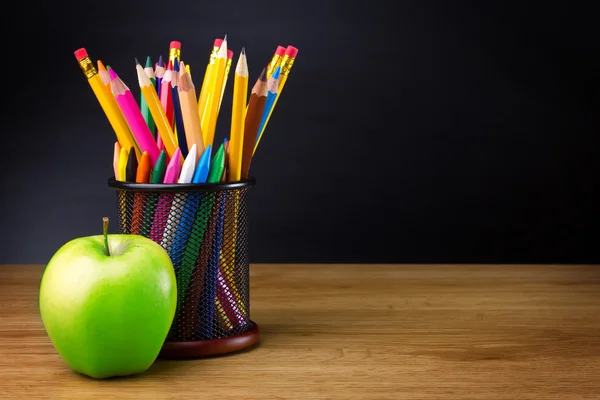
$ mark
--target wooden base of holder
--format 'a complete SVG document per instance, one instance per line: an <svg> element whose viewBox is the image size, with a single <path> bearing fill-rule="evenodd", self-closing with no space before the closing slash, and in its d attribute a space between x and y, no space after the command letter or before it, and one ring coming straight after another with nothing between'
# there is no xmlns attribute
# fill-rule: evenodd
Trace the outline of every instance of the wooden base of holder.
<svg viewBox="0 0 600 400"><path fill-rule="evenodd" d="M258 325L252 321L250 321L251 326L249 330L234 336L224 338L192 341L166 341L163 346L159 354L158 358L165 359L188 359L227 354L244 349L258 343L260 334Z"/></svg>

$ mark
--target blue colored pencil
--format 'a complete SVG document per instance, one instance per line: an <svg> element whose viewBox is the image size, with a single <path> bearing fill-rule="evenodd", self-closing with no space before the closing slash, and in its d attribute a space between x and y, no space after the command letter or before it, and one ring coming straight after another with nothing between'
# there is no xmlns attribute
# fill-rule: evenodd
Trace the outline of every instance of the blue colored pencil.
<svg viewBox="0 0 600 400"><path fill-rule="evenodd" d="M224 230L225 202L226 197L224 192L217 193L216 200L218 211L217 223L215 229L214 240L205 277L205 296L201 303L203 307L203 312L206 319L204 322L211 325L205 327L208 337L212 337L215 311L216 306L215 302L217 290L220 253Z"/></svg>
<svg viewBox="0 0 600 400"><path fill-rule="evenodd" d="M268 117L273 106L276 98L278 94L278 87L280 72L280 67L278 66L275 70L272 75L267 82L267 96L265 102L264 109L258 131L258 134L256 138L256 143L258 143L263 133Z"/></svg>
<svg viewBox="0 0 600 400"><path fill-rule="evenodd" d="M202 193L189 193L187 197L185 205L180 218L169 254L176 272L179 270L183 256L192 228L198 208L202 199ZM209 173L211 151L211 147L209 144L200 158L191 183L205 183ZM189 282L189 276L181 276L181 282ZM183 273L191 276L191 267Z"/></svg>

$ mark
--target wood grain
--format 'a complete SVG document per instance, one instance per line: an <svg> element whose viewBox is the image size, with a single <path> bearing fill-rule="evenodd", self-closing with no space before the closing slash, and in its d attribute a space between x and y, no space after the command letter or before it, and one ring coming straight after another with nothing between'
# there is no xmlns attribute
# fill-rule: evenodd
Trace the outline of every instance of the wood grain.
<svg viewBox="0 0 600 400"><path fill-rule="evenodd" d="M58 356L46 335L39 317L38 292L43 266L0 266L0 398L139 399L429 399L459 400L484 399L600 399L600 266L363 265L252 265L251 270L251 316L261 327L261 342L257 347L237 354L207 359L180 361L157 361L146 373L130 377L97 381L72 372Z"/></svg>

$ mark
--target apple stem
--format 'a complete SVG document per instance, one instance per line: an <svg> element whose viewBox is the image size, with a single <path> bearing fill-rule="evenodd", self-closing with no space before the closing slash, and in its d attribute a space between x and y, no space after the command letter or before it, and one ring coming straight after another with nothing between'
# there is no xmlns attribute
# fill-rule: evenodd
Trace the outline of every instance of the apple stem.
<svg viewBox="0 0 600 400"><path fill-rule="evenodd" d="M104 241L106 249L107 255L110 256L110 252L108 242L108 236L107 238L108 232L108 226L109 218L107 217L103 217L103 229Z"/></svg>

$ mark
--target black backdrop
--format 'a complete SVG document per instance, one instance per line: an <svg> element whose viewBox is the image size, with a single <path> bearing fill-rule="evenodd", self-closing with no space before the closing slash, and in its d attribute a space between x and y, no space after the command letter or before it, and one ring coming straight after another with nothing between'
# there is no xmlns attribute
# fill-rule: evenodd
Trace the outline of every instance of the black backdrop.
<svg viewBox="0 0 600 400"><path fill-rule="evenodd" d="M597 263L598 181L596 173L598 145L599 38L595 13L572 3L481 1L374 1L206 2L187 0L172 2L69 2L37 4L19 2L3 15L3 150L0 164L5 177L2 189L0 263L45 263L60 245L75 237L101 233L101 216L110 216L116 232L115 193L105 184L112 171L113 132L76 62L72 51L84 46L92 58L111 65L130 87L136 88L134 60L167 55L170 40L182 41L182 59L189 64L199 86L213 38L227 34L236 61L242 45L247 49L251 86L278 44L298 46L298 57L258 150L251 171L258 183L251 194L251 262L374 262ZM228 132L232 86L229 82L216 135L220 141Z"/></svg>

